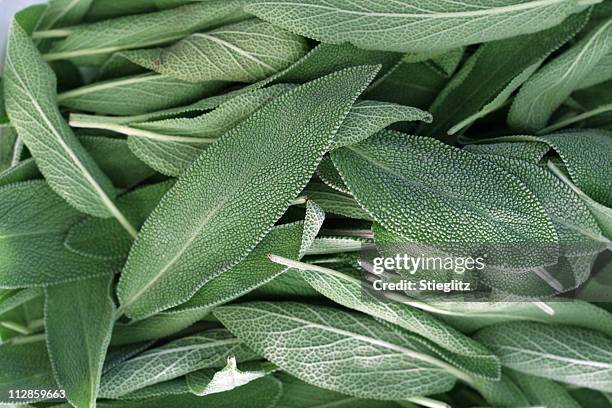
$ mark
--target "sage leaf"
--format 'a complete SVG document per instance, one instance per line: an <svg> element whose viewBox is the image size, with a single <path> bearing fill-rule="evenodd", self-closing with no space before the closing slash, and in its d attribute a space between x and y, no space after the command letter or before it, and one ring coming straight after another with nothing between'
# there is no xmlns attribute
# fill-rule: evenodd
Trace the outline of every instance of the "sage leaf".
<svg viewBox="0 0 612 408"><path fill-rule="evenodd" d="M194 32L227 22L227 23L245 18L245 14L241 10L241 1L215 1L192 3L179 8L140 15L119 17L99 22L72 27L67 32L67 37L56 43L44 57L48 61L63 59L70 59L81 64L97 66L104 62L111 53L122 50L139 48L172 42Z"/></svg>
<svg viewBox="0 0 612 408"><path fill-rule="evenodd" d="M308 47L305 39L259 19L251 19L214 29L205 33L200 32L193 34L171 46L160 50L158 53L133 51L123 53L124 57L141 66L172 77L191 82L198 82L216 80L243 82L249 83L258 81L287 68L306 54Z"/></svg>
<svg viewBox="0 0 612 408"><path fill-rule="evenodd" d="M612 388L610 384L610 370L612 358L610 351L612 342L608 337L596 332L569 326L554 326L528 322L513 322L486 328L477 333L476 338L500 357L502 364L515 370L525 373L597 390L608 391Z"/></svg>
<svg viewBox="0 0 612 408"><path fill-rule="evenodd" d="M42 295L42 291L38 288L28 288L26 289L10 290L0 296L0 315L1 315L22 305L25 303Z"/></svg>
<svg viewBox="0 0 612 408"><path fill-rule="evenodd" d="M368 213L361 208L354 198L349 195L334 189L321 182L312 182L307 185L303 192L304 195L315 202L327 213L338 214L346 217L358 219L368 220L372 219Z"/></svg>
<svg viewBox="0 0 612 408"><path fill-rule="evenodd" d="M60 105L75 109L102 114L123 115L138 115L186 104L191 103L203 97L215 93L224 87L224 83L219 81L213 81L194 84L172 78L167 75L145 74L104 81L97 82L59 94L57 100Z"/></svg>
<svg viewBox="0 0 612 408"><path fill-rule="evenodd" d="M399 326L408 331L421 336L431 341L435 345L434 352L438 347L449 352L442 352L440 356L450 363L474 375L495 380L499 379L501 371L501 366L497 357L476 342L435 318L427 313L412 307L391 301L380 300L368 291L363 289L360 279L354 274L347 274L331 269L305 263L288 260L276 255L270 255L273 261L283 265L301 270L301 276L315 289L328 298L341 305L364 313Z"/></svg>
<svg viewBox="0 0 612 408"><path fill-rule="evenodd" d="M121 400L141 400L170 395L177 395L189 393L189 388L187 384L186 377L181 377L179 378L159 383L133 391L120 397Z"/></svg>
<svg viewBox="0 0 612 408"><path fill-rule="evenodd" d="M71 283L67 283L53 286L46 289L45 323L47 344L54 373L59 386L66 391L67 399L76 407L90 407L95 406L104 359L109 342L114 319L114 305L109 292L111 277L107 276Z"/></svg>
<svg viewBox="0 0 612 408"><path fill-rule="evenodd" d="M224 365L228 356L234 355L240 362L254 357L252 352L228 332L224 330L211 330L179 339L159 347L148 350L132 358L125 361L106 372L102 378L100 389L100 396L107 398L117 398L129 392L154 384L182 376L189 372L205 368L220 367ZM157 367L155 373L151 376L151 367Z"/></svg>
<svg viewBox="0 0 612 408"><path fill-rule="evenodd" d="M0 245L3 256L0 261L0 287L13 288L52 285L70 281L111 274L120 270L122 263L105 260L97 260L69 251L63 244L65 235L70 227L81 219L83 215L70 206L60 197L53 192L44 181L29 181L9 185L0 188L0 213L5 214L0 223Z"/></svg>
<svg viewBox="0 0 612 408"><path fill-rule="evenodd" d="M531 239L540 242L557 242L556 232L540 203L519 181L497 166L487 164L479 158L429 138L411 136L386 131L378 134L361 143L332 151L331 157L354 197L368 212L382 226L406 240L415 240L419 242L450 242L461 237L462 242L524 242ZM537 266L549 256L542 253L534 253L532 260L523 259L525 266L532 262ZM486 175L478 178L478 185L470 189L464 188L476 181L470 174ZM502 220L496 216L502 208L505 215ZM483 183L487 183L491 187L485 188ZM460 211L462 216L455 216Z"/></svg>
<svg viewBox="0 0 612 408"><path fill-rule="evenodd" d="M117 290L122 308L130 318L141 319L156 312L188 300L203 284L227 270L245 257L262 238L306 184L355 99L376 73L377 68L359 67L341 71L306 84L276 99L228 133L199 156L157 206L142 229L131 250ZM223 235L233 237L230 248L224 242ZM226 182L229 174L233 175L232 187L228 188ZM175 286L176 279L190 283L183 285ZM183 198L185 194L192 196L187 203ZM259 197L267 197L255 205ZM198 202L195 208L190 202ZM166 239L173 236L171 243ZM165 249L160 253L160 245Z"/></svg>
<svg viewBox="0 0 612 408"><path fill-rule="evenodd" d="M38 179L42 177L33 158L24 160L13 166L8 168L0 173L0 186L9 185L13 183Z"/></svg>
<svg viewBox="0 0 612 408"><path fill-rule="evenodd" d="M192 372L187 375L187 383L190 391L196 395L202 396L229 391L233 389L247 384L269 374L274 369L267 369L263 364L255 362L252 364L247 363L243 365L248 368L238 369L235 357L228 357L226 366L222 369L212 373L208 370L203 370Z"/></svg>
<svg viewBox="0 0 612 408"><path fill-rule="evenodd" d="M362 398L385 399L401 399L445 391L453 386L455 379L450 373L464 377L465 375L432 356L429 350L409 334L390 329L369 317L328 307L290 302L253 302L230 306L220 306L213 313L219 320L249 346L288 373L317 386ZM378 386L370 388L360 385L374 380ZM342 360L342 364L334 364L334 360Z"/></svg>
<svg viewBox="0 0 612 408"><path fill-rule="evenodd" d="M21 26L17 17L12 22L7 53L4 89L8 114L12 124L35 158L38 166L47 179L52 188L78 210L99 217L116 217L129 232L134 233L133 229L118 210L113 202L115 191L110 181L103 173L80 144L60 114L55 104L55 78L51 70L41 59L34 45L28 37L27 33ZM53 156L48 155L48 151L56 152Z"/></svg>
<svg viewBox="0 0 612 408"><path fill-rule="evenodd" d="M80 23L83 18L89 9L94 0L50 0L46 9L42 16L37 26L37 30L44 30L50 28L71 26Z"/></svg>
<svg viewBox="0 0 612 408"><path fill-rule="evenodd" d="M432 115L437 118L436 123L421 126L418 133L452 141L446 134L454 134L477 119L500 107L520 85L529 78L549 54L556 50L576 34L584 25L589 17L587 12L569 18L562 24L544 31L492 42L482 45L477 52L469 58L475 61L467 62L460 72L455 75L438 97L431 108Z"/></svg>
<svg viewBox="0 0 612 408"><path fill-rule="evenodd" d="M313 201L308 201L307 206L305 220L274 227L246 258L224 273L210 280L203 286L186 302L179 306L174 310L187 310L209 309L237 298L271 281L286 272L287 268L271 262L268 258L269 253L276 253L291 259L299 259L310 246L323 223L324 215L321 210Z"/></svg>
<svg viewBox="0 0 612 408"><path fill-rule="evenodd" d="M394 402L362 399L317 387L302 381L285 373L281 373L277 376L282 383L283 389L283 393L277 405L278 408L308 408L329 405L340 408L398 408Z"/></svg>
<svg viewBox="0 0 612 408"><path fill-rule="evenodd" d="M404 1L396 3L381 3L369 0L363 0L357 3L345 0L330 4L322 0L310 0L297 3L281 2L274 0L257 0L246 5L245 10L249 13L298 34L325 42L337 44L347 42L361 48L402 52L417 52L449 49L465 45L496 40L542 30L561 23L567 16L577 10L576 1L502 1L492 5L486 5L473 0L442 6L414 1ZM530 19L537 17L538 26L526 24Z"/></svg>
<svg viewBox="0 0 612 408"><path fill-rule="evenodd" d="M52 390L59 389L54 379L45 344L43 341L15 345L7 344L0 345L0 361L2 361L2 370L0 373L0 403L7 404L13 404L14 401L9 398L11 390L24 389ZM25 397L21 402L24 403L34 402L41 399L33 397Z"/></svg>
<svg viewBox="0 0 612 408"><path fill-rule="evenodd" d="M113 219L102 219L91 217L86 217L71 226L64 240L65 247L74 253L99 259L115 260L120 263L126 259L133 242L133 238L123 230L118 222ZM142 187L120 196L117 201L117 205L125 214L135 228L140 228L161 198L174 185L173 180Z"/></svg>
<svg viewBox="0 0 612 408"><path fill-rule="evenodd" d="M117 2L113 0L94 0L86 14L86 21L97 21L122 16L157 11L156 0L136 0L128 2Z"/></svg>
<svg viewBox="0 0 612 408"><path fill-rule="evenodd" d="M549 380L534 376L511 372L511 376L526 395L530 403L538 405L545 404L554 404L555 407L564 408L579 408L581 407L577 401L572 398L565 388L561 385Z"/></svg>
<svg viewBox="0 0 612 408"><path fill-rule="evenodd" d="M522 86L511 107L508 117L508 123L513 129L523 131L535 131L544 128L552 114L575 89L579 88L581 82L588 77L598 62L610 52L612 45L612 18L602 23L568 50L545 65L537 72Z"/></svg>

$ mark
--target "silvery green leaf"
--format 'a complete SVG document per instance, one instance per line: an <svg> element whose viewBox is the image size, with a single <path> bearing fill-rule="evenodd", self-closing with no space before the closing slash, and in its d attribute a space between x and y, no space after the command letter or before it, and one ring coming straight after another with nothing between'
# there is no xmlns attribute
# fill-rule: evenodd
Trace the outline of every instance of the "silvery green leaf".
<svg viewBox="0 0 612 408"><path fill-rule="evenodd" d="M105 81L97 82L59 94L57 100L60 105L74 109L104 114L123 115L138 115L191 103L201 98L216 93L226 85L220 81L212 81L194 84L175 79L169 76L150 73Z"/></svg>
<svg viewBox="0 0 612 408"><path fill-rule="evenodd" d="M105 373L102 379L99 396L107 398L116 398L133 391L154 384L179 377L196 370L223 366L228 356L235 356L240 362L254 358L253 353L227 331L223 330L210 330L169 342L162 346L151 349L121 363Z"/></svg>
<svg viewBox="0 0 612 408"><path fill-rule="evenodd" d="M315 289L326 297L343 306L365 313L374 317L391 323L431 341L432 351L450 363L471 374L494 380L499 379L501 371L499 360L493 354L476 342L427 313L411 306L390 300L380 300L370 292L362 288L362 283L357 274L342 273L332 269L306 263L291 261L272 254L271 259L280 264L300 270L303 278Z"/></svg>
<svg viewBox="0 0 612 408"><path fill-rule="evenodd" d="M503 369L501 378L497 381L493 381L479 378L475 378L472 387L478 391L481 394L485 401L493 407L503 406L514 407L529 407L529 401L523 392L508 374L506 369Z"/></svg>
<svg viewBox="0 0 612 408"><path fill-rule="evenodd" d="M151 341L143 342L120 346L110 346L107 352L105 360L103 367L103 373L105 373L117 365L130 358L140 353L151 346L155 342Z"/></svg>
<svg viewBox="0 0 612 408"><path fill-rule="evenodd" d="M181 377L175 379L151 385L128 393L120 397L121 400L139 400L170 395L176 395L185 394L190 392L189 388L187 384L186 377Z"/></svg>
<svg viewBox="0 0 612 408"><path fill-rule="evenodd" d="M37 288L28 288L24 289L9 290L3 293L0 297L0 315L1 315L20 306L29 301L42 295L43 293L41 289Z"/></svg>
<svg viewBox="0 0 612 408"><path fill-rule="evenodd" d="M44 341L38 341L38 342L14 345L10 344L4 344L0 345L0 360L2 363L2 370L0 370L0 403L13 405L14 401L9 398L9 391L18 389L55 390L59 389L54 379L46 347ZM20 403L34 402L41 399L31 397L20 400Z"/></svg>
<svg viewBox="0 0 612 408"><path fill-rule="evenodd" d="M398 408L396 403L389 401L370 400L362 399L317 387L297 379L284 373L281 373L277 375L283 386L283 393L276 407L279 408L309 408L330 406L336 408ZM410 408L410 404L405 406Z"/></svg>
<svg viewBox="0 0 612 408"><path fill-rule="evenodd" d="M273 368L266 368L266 365L258 362L254 362L242 364L240 370L237 366L236 357L230 356L225 367L218 371L210 370L200 370L187 374L187 383L190 391L196 395L202 396L229 391L233 389L247 384L260 378L264 377L273 371Z"/></svg>
<svg viewBox="0 0 612 408"><path fill-rule="evenodd" d="M446 135L453 134L466 127L479 118L502 106L516 89L533 74L547 56L560 47L577 33L584 25L589 17L587 12L569 18L560 25L544 31L492 42L483 45L473 54L465 65L450 81L431 107L431 113L436 119L435 123L421 125L419 133L446 140L453 140Z"/></svg>
<svg viewBox="0 0 612 408"><path fill-rule="evenodd" d="M317 176L329 187L346 194L350 194L350 193L340 174L339 173L329 155L325 155L319 165L317 169Z"/></svg>
<svg viewBox="0 0 612 408"><path fill-rule="evenodd" d="M11 123L36 160L39 168L52 188L78 210L99 217L114 217L121 221L126 221L114 204L115 191L110 181L103 173L78 141L62 117L55 103L55 77L51 70L41 59L36 48L20 24L19 15L13 20L9 37L4 82L7 110ZM123 222L127 230L131 228Z"/></svg>
<svg viewBox="0 0 612 408"><path fill-rule="evenodd" d="M522 86L511 107L508 117L508 123L512 129L532 132L544 128L553 113L573 91L579 88L581 83L588 77L598 64L612 49L612 19L608 19L593 29L588 36L584 37L569 49L548 62L541 68Z"/></svg>
<svg viewBox="0 0 612 408"><path fill-rule="evenodd" d="M612 388L612 340L601 333L569 326L555 326L529 322L515 322L496 325L483 329L477 333L475 338L499 356L503 365L521 372L587 388L610 392Z"/></svg>
<svg viewBox="0 0 612 408"><path fill-rule="evenodd" d="M430 114L417 108L386 102L363 100L354 104L334 139L331 149L333 149L360 142L375 133L396 122L403 121L422 121L427 123L433 121Z"/></svg>
<svg viewBox="0 0 612 408"><path fill-rule="evenodd" d="M557 243L557 235L551 222L537 198L525 188L524 184L503 169L474 155L446 145L434 139L386 131L378 134L358 144L335 150L331 154L333 161L356 200L381 225L404 240L433 243L452 242L523 242L531 240L541 243ZM537 265L547 260L551 255L534 251L522 260L524 266Z"/></svg>
<svg viewBox="0 0 612 408"><path fill-rule="evenodd" d="M586 77L582 81L577 88L578 90L590 87L607 81L612 79L612 52L607 54L607 55L600 59L598 63L594 67L590 74Z"/></svg>
<svg viewBox="0 0 612 408"><path fill-rule="evenodd" d="M183 80L193 82L219 80L251 83L268 77L287 68L306 54L309 48L305 39L259 19L251 19L218 28L211 31L194 33L169 47L161 49L156 53L135 51L122 53L124 57L135 63L151 70Z"/></svg>
<svg viewBox="0 0 612 408"><path fill-rule="evenodd" d="M447 391L455 382L455 375L467 379L465 374L432 356L430 351L413 335L393 329L379 323L369 316L332 308L292 302L250 302L215 308L214 315L226 326L249 346L288 373L317 386L362 398L393 400ZM364 387L364 384L376 384L376 387Z"/></svg>
<svg viewBox="0 0 612 408"><path fill-rule="evenodd" d="M13 166L6 169L0 173L0 186L8 185L13 183L38 179L43 178L33 158L29 158L20 162Z"/></svg>
<svg viewBox="0 0 612 408"><path fill-rule="evenodd" d="M237 298L271 281L286 272L288 268L284 267L272 262L268 258L268 254L275 253L291 259L298 259L312 243L324 220L324 215L321 210L313 201L308 201L305 220L283 225L275 226L247 257L229 270L208 282L203 286L186 302L178 306L177 309L187 311L192 310L209 309Z"/></svg>
<svg viewBox="0 0 612 408"><path fill-rule="evenodd" d="M111 53L122 50L147 47L175 41L191 33L234 21L238 21L246 17L242 10L241 1L212 0L183 6L179 8L139 15L119 17L95 23L79 25L68 29L66 38L56 42L49 52L44 56L47 61L62 59L70 59L80 64L99 66Z"/></svg>
<svg viewBox="0 0 612 408"><path fill-rule="evenodd" d="M187 407L192 408L274 408L282 392L282 384L272 376L267 376L251 383L228 392L208 395L203 397L197 396L190 393L176 395L172 395L136 400L114 401L102 401L97 404L97 408L183 408Z"/></svg>
<svg viewBox="0 0 612 408"><path fill-rule="evenodd" d="M310 182L302 193L309 199L315 201L327 213L336 214L351 218L367 220L372 219L368 213L361 208L354 198L347 194L334 189L323 183L317 182Z"/></svg>
<svg viewBox="0 0 612 408"><path fill-rule="evenodd" d="M517 159L529 162L535 164L539 163L545 155L550 149L546 143L534 141L529 142L507 142L491 143L473 144L467 145L464 149L471 152L483 155L491 155Z"/></svg>
<svg viewBox="0 0 612 408"><path fill-rule="evenodd" d="M0 187L0 213L5 214L0 221L0 251L2 255L0 262L0 287L12 288L50 285L93 277L112 274L120 269L122 262L94 259L74 253L63 246L65 235L70 227L84 216L69 205L60 197L53 192L44 181L27 181Z"/></svg>
<svg viewBox="0 0 612 408"><path fill-rule="evenodd" d="M115 307L110 295L110 285L113 277L108 276L52 286L46 289L45 324L47 345L54 374L59 386L66 391L67 399L76 407L88 408L95 406L104 360L109 343L113 324Z"/></svg>
<svg viewBox="0 0 612 408"><path fill-rule="evenodd" d="M131 344L149 340L153 340L166 337L175 334L199 321L209 314L210 309L203 308L199 308L194 310L185 310L161 312L143 320L125 323L119 322L115 324L111 341L111 345L118 345Z"/></svg>
<svg viewBox="0 0 612 408"><path fill-rule="evenodd" d="M133 238L123 230L118 222L113 219L102 219L91 217L86 217L75 223L70 227L64 241L64 246L73 253L98 259L105 259L120 263L126 259L133 242ZM117 204L135 228L140 228L148 216L164 194L172 187L174 181L166 181L157 184L147 185L127 193L118 198Z"/></svg>
<svg viewBox="0 0 612 408"><path fill-rule="evenodd" d="M404 0L396 2L378 2L370 0L349 1L342 0L331 3L324 0L309 0L295 3L272 0L256 0L245 5L246 11L262 19L299 34L324 42L336 44L348 42L360 48L404 52L415 52L450 49L465 45L501 39L542 30L561 23L567 16L578 10L576 1L561 0L551 1L514 1L506 0L488 4L473 0L451 3L432 3L413 0ZM537 25L528 23L535 18L539 19Z"/></svg>
<svg viewBox="0 0 612 408"><path fill-rule="evenodd" d="M118 2L114 0L94 0L86 15L86 21L97 21L122 16L157 11L156 0L132 0L128 2L122 1Z"/></svg>
<svg viewBox="0 0 612 408"><path fill-rule="evenodd" d="M71 26L80 23L83 17L84 17L94 0L50 0L47 7L40 20L37 26L38 31L50 28Z"/></svg>
<svg viewBox="0 0 612 408"><path fill-rule="evenodd" d="M140 319L188 300L204 284L244 259L269 230L307 183L353 103L377 72L378 67L364 66L343 70L301 86L275 99L248 119L228 132L201 155L181 176L174 187L164 196L143 227L131 250L117 290L122 308L130 318ZM183 200L186 194L190 196L190 201ZM231 237L231 242L222 237Z"/></svg>
<svg viewBox="0 0 612 408"><path fill-rule="evenodd" d="M571 397L567 390L561 385L555 382L543 378L516 372L510 370L510 376L519 386L528 399L531 404L547 406L552 406L562 408L581 408L581 405Z"/></svg>

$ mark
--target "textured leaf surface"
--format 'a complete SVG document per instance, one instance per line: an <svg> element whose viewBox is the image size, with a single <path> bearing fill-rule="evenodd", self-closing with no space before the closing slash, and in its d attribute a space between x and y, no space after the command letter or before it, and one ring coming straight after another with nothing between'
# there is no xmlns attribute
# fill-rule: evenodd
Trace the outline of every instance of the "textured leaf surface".
<svg viewBox="0 0 612 408"><path fill-rule="evenodd" d="M225 83L218 81L212 81L195 84L175 79L166 75L150 74L145 74L98 82L59 94L58 99L58 104L74 109L104 114L123 115L137 115L190 103L221 90Z"/></svg>
<svg viewBox="0 0 612 408"><path fill-rule="evenodd" d="M36 160L38 166L52 188L72 205L79 210L95 216L106 217L116 216L117 210L113 203L115 192L111 183L80 144L62 117L55 103L55 78L53 72L41 59L36 48L16 18L11 27L8 44L4 82L7 111L12 124Z"/></svg>
<svg viewBox="0 0 612 408"><path fill-rule="evenodd" d="M47 344L55 377L61 388L65 390L69 401L75 406L87 408L95 406L103 364L109 342L114 319L114 305L109 292L111 276L52 286L46 290L45 324Z"/></svg>
<svg viewBox="0 0 612 408"><path fill-rule="evenodd" d="M179 8L141 15L120 17L96 23L80 25L70 29L68 37L56 43L45 57L47 60L66 59L73 59L83 64L99 65L107 58L109 54L116 51L167 43L181 38L193 32L226 22L236 21L246 17L241 11L241 3L237 1L230 1L220 0L214 1L201 2Z"/></svg>
<svg viewBox="0 0 612 408"><path fill-rule="evenodd" d="M612 340L600 333L568 326L553 326L527 322L518 322L499 325L483 329L476 335L476 339L481 342L499 356L504 365L521 372L602 391L610 391L612 387Z"/></svg>
<svg viewBox="0 0 612 408"><path fill-rule="evenodd" d="M130 317L139 319L187 300L206 282L227 270L244 258L263 237L306 184L354 101L376 72L373 67L357 67L336 73L302 86L276 99L238 126L227 133L200 156L179 179L176 185L166 194L143 227L131 251L118 287L118 294L122 307ZM227 185L228 175L232 175L231 184Z"/></svg>
<svg viewBox="0 0 612 408"><path fill-rule="evenodd" d="M227 327L253 349L289 373L314 385L364 398L387 399L399 399L445 391L452 387L454 380L445 364L430 355L429 350L409 334L390 329L369 317L326 307L289 302L254 302L231 306L221 306L213 313ZM376 387L364 387L363 384L376 384Z"/></svg>
<svg viewBox="0 0 612 408"><path fill-rule="evenodd" d="M212 330L176 340L162 346L151 349L116 366L103 375L101 384L100 393L101 397L115 398L143 387L179 377L193 371L205 368L221 367L225 364L228 357L233 355L240 361L246 360L253 357L252 352L242 345L240 341L224 330Z"/></svg>
<svg viewBox="0 0 612 408"><path fill-rule="evenodd" d="M6 344L0 345L0 360L2 363L2 369L0 372L0 403L13 404L13 401L8 398L10 390L24 389L51 390L59 389L54 379L45 344L44 342L36 342L31 344L12 345ZM22 403L37 401L34 398L25 398Z"/></svg>
<svg viewBox="0 0 612 408"><path fill-rule="evenodd" d="M187 375L187 381L190 391L195 394L201 396L224 392L240 387L265 376L273 369L267 369L262 363L256 362L242 364L240 369L238 368L234 357L229 357L226 366L222 369L217 371L211 370L200 370Z"/></svg>
<svg viewBox="0 0 612 408"><path fill-rule="evenodd" d="M514 130L529 131L534 131L544 128L552 114L575 89L579 88L581 82L589 76L599 61L609 53L612 48L612 18L602 23L572 47L545 65L524 84L514 101L508 116L508 123Z"/></svg>
<svg viewBox="0 0 612 408"><path fill-rule="evenodd" d="M565 0L525 1L505 0L488 5L476 0L448 3L435 3L410 0L391 2L380 2L369 0L329 2L325 0L310 0L299 2L271 0L257 0L246 5L245 10L260 18L299 34L325 42L338 44L348 42L358 47L368 49L379 49L398 52L444 50L470 44L495 40L546 29L559 23L576 9L576 2ZM538 25L528 23L533 19L537 19Z"/></svg>
<svg viewBox="0 0 612 408"><path fill-rule="evenodd" d="M540 32L484 44L471 58L475 61L466 62L465 66L447 85L445 91L441 92L431 109L432 114L436 119L435 123L421 126L419 133L445 139L445 134L454 126L467 119L460 127L466 126L479 116L484 116L487 111L491 111L503 104L513 91L517 89L550 53L554 51L576 34L583 26L588 18L588 12L572 17L559 26ZM485 106L493 101L493 105Z"/></svg>
<svg viewBox="0 0 612 408"><path fill-rule="evenodd" d="M581 408L580 404L574 400L563 386L552 381L538 377L522 374L524 373L514 373L512 377L522 390L529 400L531 404L547 406L546 405L562 408Z"/></svg>
<svg viewBox="0 0 612 408"><path fill-rule="evenodd" d="M451 242L523 242L531 240L538 242L557 242L556 234L551 223L537 199L530 193L520 181L512 177L502 169L470 154L445 145L433 139L390 132L382 132L359 144L332 151L332 158L356 200L369 212L372 217L387 229L407 240L432 243ZM537 258L544 255L533 254L535 258L526 262L536 262Z"/></svg>
<svg viewBox="0 0 612 408"><path fill-rule="evenodd" d="M303 247L309 247L323 222L323 215L320 209L312 202L308 202L305 222L297 222L274 227L245 259L224 273L208 282L194 294L192 298L178 307L179 310L210 308L237 298L267 283L287 271L286 267L273 263L268 258L269 254L274 253L292 259L299 259L303 254Z"/></svg>
<svg viewBox="0 0 612 408"><path fill-rule="evenodd" d="M0 188L0 213L5 214L0 221L0 245L2 256L0 263L0 287L17 287L40 286L54 284L97 276L112 274L120 269L122 263L97 260L73 253L63 246L64 237L70 226L79 221L83 215L68 205L42 181L29 181L10 185Z"/></svg>
<svg viewBox="0 0 612 408"><path fill-rule="evenodd" d="M259 19L251 19L221 27L205 33L196 33L167 48L161 49L158 53L133 51L122 54L131 61L154 71L187 81L194 82L217 80L244 82L256 82L287 68L307 53L308 47L305 39Z"/></svg>
<svg viewBox="0 0 612 408"><path fill-rule="evenodd" d="M431 341L433 351L438 352L438 347L451 353L442 352L440 356L450 363L477 376L487 377L494 380L499 378L501 370L499 360L483 346L427 313L413 307L392 301L379 300L367 290L363 290L359 276L347 274L330 269L304 263L287 262L274 256L277 262L302 270L301 276L315 289L328 298L341 305L364 313L399 326L406 330L419 335Z"/></svg>

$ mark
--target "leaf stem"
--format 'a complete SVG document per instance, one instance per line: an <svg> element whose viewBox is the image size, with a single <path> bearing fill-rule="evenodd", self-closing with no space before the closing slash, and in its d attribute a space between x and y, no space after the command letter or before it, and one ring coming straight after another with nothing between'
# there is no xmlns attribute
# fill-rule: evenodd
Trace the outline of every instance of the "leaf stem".
<svg viewBox="0 0 612 408"><path fill-rule="evenodd" d="M7 340L4 344L14 344L12 345L21 344L27 344L41 341L45 341L47 335L43 333L41 334L15 337Z"/></svg>
<svg viewBox="0 0 612 408"><path fill-rule="evenodd" d="M592 110L585 112L564 120L558 122L552 125L539 130L536 134L544 134L552 132L572 124L589 118L600 114L612 111L612 103L602 105Z"/></svg>
<svg viewBox="0 0 612 408"><path fill-rule="evenodd" d="M451 406L442 401L432 399L424 397L416 397L412 398L408 398L408 401L421 406L429 408L451 408Z"/></svg>
<svg viewBox="0 0 612 408"><path fill-rule="evenodd" d="M0 321L0 326L2 326L8 329L12 330L21 334L26 335L30 334L31 332L28 328L22 325L15 322L9 321Z"/></svg>
<svg viewBox="0 0 612 408"><path fill-rule="evenodd" d="M66 29L50 29L52 30L47 30L35 31L32 35L32 39L43 39L60 38L69 36L73 31Z"/></svg>
<svg viewBox="0 0 612 408"><path fill-rule="evenodd" d="M138 137L164 142L172 142L196 144L210 144L217 140L216 138L203 138L183 136L176 136L154 132L116 123L104 122L100 121L99 117L85 117L88 115L73 115L70 116L69 122L70 126L79 128L100 129L111 131L129 136Z"/></svg>

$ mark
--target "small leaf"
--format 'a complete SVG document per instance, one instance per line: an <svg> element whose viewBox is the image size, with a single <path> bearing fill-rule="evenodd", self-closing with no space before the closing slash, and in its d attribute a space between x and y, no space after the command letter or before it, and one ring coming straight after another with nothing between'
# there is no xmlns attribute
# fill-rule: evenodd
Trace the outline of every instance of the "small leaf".
<svg viewBox="0 0 612 408"><path fill-rule="evenodd" d="M122 53L124 57L141 66L185 81L196 82L215 80L242 82L256 82L287 68L306 54L308 45L305 39L258 19L251 19L221 27L205 33L201 32L195 33L167 48L161 49L156 53L135 51Z"/></svg>
<svg viewBox="0 0 612 408"><path fill-rule="evenodd" d="M260 378L264 377L270 373L273 369L267 369L262 363L243 364L247 368L238 369L235 357L232 356L228 358L226 366L222 369L218 371L202 370L187 374L187 381L190 391L196 395L203 396L228 391L245 385Z"/></svg>
<svg viewBox="0 0 612 408"><path fill-rule="evenodd" d="M220 367L224 365L228 357L234 355L240 361L244 361L254 358L253 353L227 331L223 330L210 330L204 332L175 340L164 345L146 351L117 365L103 375L101 384L100 396L106 398L116 398L144 387L161 382L179 377L193 371L206 368ZM156 367L155 372L151 373L151 367Z"/></svg>

